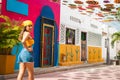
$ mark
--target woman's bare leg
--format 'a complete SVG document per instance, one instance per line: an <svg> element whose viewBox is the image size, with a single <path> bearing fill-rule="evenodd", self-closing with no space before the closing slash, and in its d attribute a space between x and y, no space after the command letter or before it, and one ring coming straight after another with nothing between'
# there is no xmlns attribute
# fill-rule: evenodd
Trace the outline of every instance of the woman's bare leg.
<svg viewBox="0 0 120 80"><path fill-rule="evenodd" d="M20 66L19 69L19 73L17 79L18 80L22 80L23 78L23 76L25 72L26 68L25 63L20 63L19 66Z"/></svg>
<svg viewBox="0 0 120 80"><path fill-rule="evenodd" d="M26 63L26 67L28 72L28 80L34 80L34 63L32 62L28 63Z"/></svg>

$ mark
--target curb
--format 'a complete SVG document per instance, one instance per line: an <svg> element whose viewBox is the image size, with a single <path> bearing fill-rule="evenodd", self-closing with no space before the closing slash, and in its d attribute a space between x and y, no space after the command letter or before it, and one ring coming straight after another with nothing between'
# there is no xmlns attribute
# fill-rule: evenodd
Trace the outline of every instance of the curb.
<svg viewBox="0 0 120 80"><path fill-rule="evenodd" d="M34 75L44 74L47 73L60 71L64 71L72 69L83 68L91 67L98 66L106 66L104 62L100 62L102 63L96 63L88 64L84 64L80 65L82 64L78 65L66 66L58 66L46 68L35 68L34 71ZM16 78L18 74L18 71L15 71L14 74L2 75L0 75L0 80L4 80L9 79ZM27 72L26 71L24 76L27 76Z"/></svg>

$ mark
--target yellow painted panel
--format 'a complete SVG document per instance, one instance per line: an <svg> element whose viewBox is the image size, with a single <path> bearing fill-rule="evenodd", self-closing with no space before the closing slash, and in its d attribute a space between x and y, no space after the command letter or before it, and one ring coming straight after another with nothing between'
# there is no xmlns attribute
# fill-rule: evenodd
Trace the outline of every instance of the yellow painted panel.
<svg viewBox="0 0 120 80"><path fill-rule="evenodd" d="M70 45L60 44L60 51L59 58L60 60L59 61L60 65L70 65L82 63L81 61L80 63L80 46Z"/></svg>
<svg viewBox="0 0 120 80"><path fill-rule="evenodd" d="M88 46L88 61L89 63L93 63L103 61L102 56L102 49L103 48L99 47Z"/></svg>

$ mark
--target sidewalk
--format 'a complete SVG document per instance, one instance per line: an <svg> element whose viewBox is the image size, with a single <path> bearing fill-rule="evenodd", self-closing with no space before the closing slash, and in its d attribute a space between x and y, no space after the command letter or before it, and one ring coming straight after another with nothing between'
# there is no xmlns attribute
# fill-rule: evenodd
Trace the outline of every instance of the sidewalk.
<svg viewBox="0 0 120 80"><path fill-rule="evenodd" d="M92 64L82 64L78 65L66 66L59 66L44 68L35 68L34 72L35 70L34 75L37 75L47 73L59 71L63 71L71 69L82 68L87 67L100 66L107 66L103 63L96 63ZM2 75L0 75L0 80L4 80L14 78L16 78L18 74L18 70L17 72L16 70L14 74ZM27 76L27 74L26 72L24 76Z"/></svg>

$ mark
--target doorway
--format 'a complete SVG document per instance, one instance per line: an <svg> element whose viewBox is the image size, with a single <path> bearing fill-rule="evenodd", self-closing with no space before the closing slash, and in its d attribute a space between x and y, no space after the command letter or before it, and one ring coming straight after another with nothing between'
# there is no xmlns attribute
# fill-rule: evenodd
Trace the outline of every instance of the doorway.
<svg viewBox="0 0 120 80"><path fill-rule="evenodd" d="M53 52L54 48L54 26L49 24L43 23L42 30L42 50L41 59L42 67L48 67L53 66L53 60L54 50Z"/></svg>
<svg viewBox="0 0 120 80"><path fill-rule="evenodd" d="M86 41L87 37L87 33L85 32L81 32L81 61L87 61L87 39Z"/></svg>

